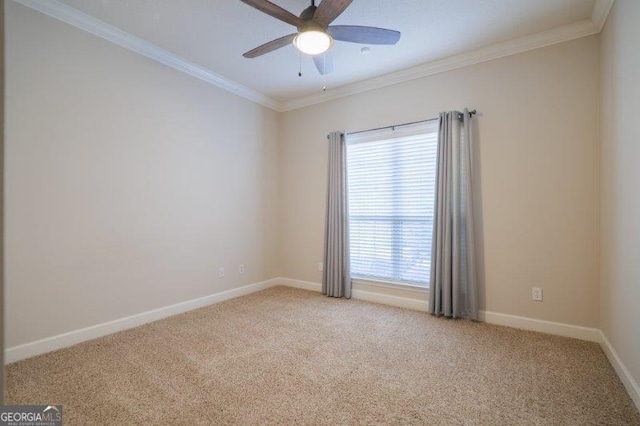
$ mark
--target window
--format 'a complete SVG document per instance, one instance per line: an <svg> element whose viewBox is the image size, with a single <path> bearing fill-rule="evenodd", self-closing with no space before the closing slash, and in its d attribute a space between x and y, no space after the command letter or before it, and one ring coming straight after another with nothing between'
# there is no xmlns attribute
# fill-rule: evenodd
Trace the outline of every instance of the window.
<svg viewBox="0 0 640 426"><path fill-rule="evenodd" d="M430 274L431 242L432 238L438 125L438 121L431 121L418 125L412 125L396 131L370 132L349 136L347 148L347 168L350 230L351 273L353 277L429 287Z"/></svg>

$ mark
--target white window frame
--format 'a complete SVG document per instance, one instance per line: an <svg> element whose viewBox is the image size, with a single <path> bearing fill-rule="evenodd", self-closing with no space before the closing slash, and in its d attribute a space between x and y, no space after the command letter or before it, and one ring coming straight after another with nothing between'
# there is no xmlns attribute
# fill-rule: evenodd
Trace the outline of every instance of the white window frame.
<svg viewBox="0 0 640 426"><path fill-rule="evenodd" d="M404 138L425 134L430 138L435 137L435 148L437 153L437 144L438 120L430 120L425 122L399 127L376 130L347 135L347 158L349 158L349 147L354 145L363 143ZM358 283L369 284L387 287L402 288L409 290L421 290L428 291L430 286L430 277L426 276L426 282L395 281L380 277L358 275L357 272L354 273L352 268L352 277L354 282ZM434 170L434 187L435 185L435 161L437 161L434 155L434 163L432 166ZM347 177L349 180L349 164L347 160ZM433 211L429 217L433 220ZM433 223L431 223L431 229L433 229Z"/></svg>

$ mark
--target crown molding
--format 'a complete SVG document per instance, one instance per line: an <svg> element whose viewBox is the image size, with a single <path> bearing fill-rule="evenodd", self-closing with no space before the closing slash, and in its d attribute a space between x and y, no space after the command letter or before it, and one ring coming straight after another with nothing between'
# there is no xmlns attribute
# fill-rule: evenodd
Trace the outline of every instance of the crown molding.
<svg viewBox="0 0 640 426"><path fill-rule="evenodd" d="M601 32L605 24L611 9L615 1L616 0L596 0L594 4L591 16L591 20L597 28L599 33Z"/></svg>
<svg viewBox="0 0 640 426"><path fill-rule="evenodd" d="M281 103L261 93L219 75L205 68L133 35L119 29L96 18L55 0L12 0L18 3L109 41L115 44L159 62L180 71L246 99L277 111L281 111Z"/></svg>
<svg viewBox="0 0 640 426"><path fill-rule="evenodd" d="M282 106L284 111L289 111L368 91L385 87L464 67L564 42L599 33L598 29L590 19L564 26L551 30L542 32L452 56L363 81L328 90L324 92L283 102Z"/></svg>
<svg viewBox="0 0 640 426"><path fill-rule="evenodd" d="M615 0L596 0L591 15L591 19L553 29L426 63L417 66L332 89L326 91L285 101L279 101L222 76L159 47L55 0L12 0L18 3L102 38L127 49L142 55L244 98L279 112L285 112L413 80L448 71L548 46L599 33L602 29Z"/></svg>

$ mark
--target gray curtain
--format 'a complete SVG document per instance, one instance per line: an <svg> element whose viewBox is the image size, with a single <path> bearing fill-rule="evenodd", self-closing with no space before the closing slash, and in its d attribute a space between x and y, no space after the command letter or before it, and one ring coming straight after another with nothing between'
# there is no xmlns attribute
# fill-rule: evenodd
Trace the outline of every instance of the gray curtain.
<svg viewBox="0 0 640 426"><path fill-rule="evenodd" d="M472 163L472 141L473 137L472 122L475 118L471 118L466 108L462 114L456 111L447 112L440 115L434 218L431 265L429 312L436 315L443 315L449 317L466 317L474 320L478 318L478 299L476 256L472 185L473 174Z"/></svg>
<svg viewBox="0 0 640 426"><path fill-rule="evenodd" d="M351 297L351 283L349 259L349 238L347 184L346 163L346 144L344 132L332 132L329 136L328 179L325 232L324 261L322 287L324 294L331 297Z"/></svg>

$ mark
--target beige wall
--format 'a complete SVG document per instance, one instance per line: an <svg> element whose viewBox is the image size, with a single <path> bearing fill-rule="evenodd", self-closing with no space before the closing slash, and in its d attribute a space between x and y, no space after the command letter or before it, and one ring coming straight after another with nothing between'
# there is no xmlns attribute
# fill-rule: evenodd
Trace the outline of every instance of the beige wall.
<svg viewBox="0 0 640 426"><path fill-rule="evenodd" d="M470 107L479 110L481 193L483 208L484 259L483 263L485 279L481 299L481 308L490 311L592 327L599 326L599 197L598 193L599 117L599 38L594 36L569 42L285 113L282 122L282 142L280 146L281 246L280 258L284 277L320 282L322 277L316 266L322 258L326 172L326 133L339 129L352 131L434 117L442 110ZM543 287L544 303L532 302L530 293L533 286Z"/></svg>
<svg viewBox="0 0 640 426"><path fill-rule="evenodd" d="M8 6L7 166L6 201L7 299L7 341L9 347L281 275L316 282L322 279L316 265L322 258L326 172L326 133L336 129L356 130L434 117L442 110L469 107L479 110L481 237L483 241L481 306L484 310L593 327L599 326L599 37L590 37L281 114L273 112L11 2ZM531 301L531 286L543 287L545 299L541 304ZM219 279L217 266L226 266L227 277ZM248 268L243 276L236 274L240 262Z"/></svg>
<svg viewBox="0 0 640 426"><path fill-rule="evenodd" d="M7 6L6 264L6 342L9 347L275 277L277 249L277 166L278 114L10 1ZM217 266L226 266L226 277L218 279ZM247 267L244 276L236 273L241 262Z"/></svg>
<svg viewBox="0 0 640 426"><path fill-rule="evenodd" d="M640 282L640 130L636 117L640 111L640 50L637 45L640 38L640 1L619 0L614 5L602 35L602 137L601 160L601 238L602 242L601 259L602 264L601 285L601 329L637 383L640 383Z"/></svg>

